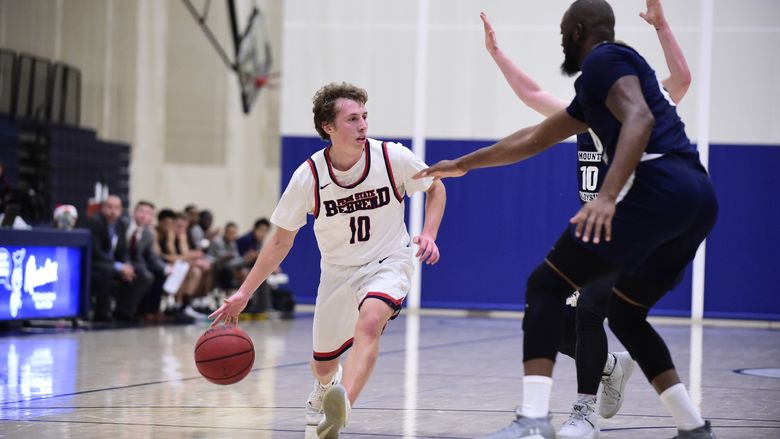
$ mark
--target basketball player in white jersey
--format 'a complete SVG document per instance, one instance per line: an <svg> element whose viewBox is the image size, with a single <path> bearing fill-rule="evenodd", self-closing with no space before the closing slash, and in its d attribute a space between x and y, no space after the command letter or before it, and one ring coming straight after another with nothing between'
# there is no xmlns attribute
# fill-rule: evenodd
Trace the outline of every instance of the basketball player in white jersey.
<svg viewBox="0 0 780 439"><path fill-rule="evenodd" d="M262 249L254 266L242 286L212 316L215 325L222 321L233 325L255 290L282 261L291 248L298 229L306 224L306 214L314 215L314 231L321 255L321 276L314 314L312 371L317 381L307 403L307 424L316 426L319 438L334 439L346 424L351 409L373 370L378 354L379 338L387 322L398 314L410 286L412 271L412 250L404 219L404 196L420 191L426 191L425 220L422 233L412 241L419 246L416 255L422 263L435 264L440 256L435 241L445 205L446 195L444 185L438 180L429 179L416 180L411 177L428 166L408 149L399 144L378 141L367 137L366 91L348 83L331 83L321 88L313 97L314 126L323 139L331 142L330 146L315 153L295 171L271 218L277 229ZM343 372L338 358L352 346L352 351L345 362Z"/></svg>

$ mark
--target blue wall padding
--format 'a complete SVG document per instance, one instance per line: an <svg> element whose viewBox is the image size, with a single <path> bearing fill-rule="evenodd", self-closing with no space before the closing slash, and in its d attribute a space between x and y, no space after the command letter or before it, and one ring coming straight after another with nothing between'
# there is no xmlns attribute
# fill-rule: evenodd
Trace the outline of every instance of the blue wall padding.
<svg viewBox="0 0 780 439"><path fill-rule="evenodd" d="M422 307L521 310L524 302L525 280L562 232L568 220L578 210L575 145L565 142L523 163L505 167L473 171L463 178L444 180L447 190L447 206L437 242L442 256L438 265L423 267ZM780 195L780 147L713 145L710 150L710 169L720 202L720 217L707 243L705 316L780 320L780 297L773 279L780 270ZM292 279L288 287L295 292L300 303L314 303L319 276L319 255L311 228L312 218L298 234L294 247L282 266ZM293 171L314 152L327 145L315 137L283 137L282 142L282 188L286 186ZM691 269L690 265L680 285L657 303L651 314L687 317L691 306ZM490 141L429 139L426 143L427 161L430 165L441 159L453 158L487 145ZM409 147L409 139L386 139L400 141Z"/></svg>

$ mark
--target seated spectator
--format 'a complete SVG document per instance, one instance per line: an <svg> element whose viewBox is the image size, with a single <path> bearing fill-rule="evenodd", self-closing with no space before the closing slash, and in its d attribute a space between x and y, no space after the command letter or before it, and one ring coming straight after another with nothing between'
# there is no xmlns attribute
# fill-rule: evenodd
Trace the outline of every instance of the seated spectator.
<svg viewBox="0 0 780 439"><path fill-rule="evenodd" d="M178 214L172 225L168 224L164 225L167 229L162 231L159 242L162 258L168 263L173 264L179 259L190 265L187 274L179 289L174 296L177 307L187 315L196 319L205 319L206 315L196 312L193 308L192 303L195 298L202 297L210 290L207 283L211 282L212 273L211 268L211 262L206 258L201 250L190 247L187 231L188 219L185 214Z"/></svg>
<svg viewBox="0 0 780 439"><path fill-rule="evenodd" d="M193 236L192 229L197 225L199 220L200 212L198 208L195 204L189 204L184 207L183 213L187 219L187 234L189 242L191 248L196 248L198 241L196 240L197 236Z"/></svg>
<svg viewBox="0 0 780 439"><path fill-rule="evenodd" d="M214 239L219 235L219 228L213 228L213 216L210 210L204 210L199 213L199 218L198 222L190 228L189 233L190 239L193 244L204 251L208 249Z"/></svg>
<svg viewBox="0 0 780 439"><path fill-rule="evenodd" d="M28 230L32 228L20 215L20 206L15 204L6 204L4 210L0 214L0 227L6 227L19 230Z"/></svg>
<svg viewBox="0 0 780 439"><path fill-rule="evenodd" d="M12 183L6 174L4 165L0 162L0 227L8 227L16 229L31 229L31 224L39 224L42 217L48 216L48 212L44 211L47 205L43 196L31 188L22 188Z"/></svg>
<svg viewBox="0 0 780 439"><path fill-rule="evenodd" d="M75 226L78 219L78 212L75 206L71 205L60 205L54 209L53 215L54 227L60 230L72 230Z"/></svg>
<svg viewBox="0 0 780 439"><path fill-rule="evenodd" d="M253 230L238 238L237 243L238 248L241 255L247 262L251 266L254 262L265 238L267 236L270 229L270 222L265 218L259 218L254 224Z"/></svg>
<svg viewBox="0 0 780 439"><path fill-rule="evenodd" d="M5 168L2 162L0 162L0 227L9 227L15 229L30 229L31 227L21 216L21 206L17 190L10 181L5 172Z"/></svg>
<svg viewBox="0 0 780 439"><path fill-rule="evenodd" d="M122 204L120 198L115 195L110 195L101 204L99 212L88 220L88 226L92 234L91 296L93 307L93 321L110 321L114 316L114 309L120 283L124 291L129 291L129 294L138 294L143 287L144 280L139 280L132 265L127 260L126 227L119 219L122 212ZM126 319L133 317L125 314L126 310L119 308L115 317Z"/></svg>
<svg viewBox="0 0 780 439"><path fill-rule="evenodd" d="M137 294L120 294L117 305L117 310L122 309L122 315L136 317L140 314L139 308L146 295L148 295L155 279L166 275L166 265L159 254L156 243L157 239L151 224L155 214L155 207L153 203L146 201L140 201L136 204L132 217L129 222L126 236L129 259L134 268L137 277L141 280L146 288ZM159 298L156 306L159 310Z"/></svg>
<svg viewBox="0 0 780 439"><path fill-rule="evenodd" d="M4 208L6 203L10 202L13 196L14 191L14 187L9 180L5 171L5 165L0 161L0 209Z"/></svg>
<svg viewBox="0 0 780 439"><path fill-rule="evenodd" d="M160 246L160 237L166 235L168 230L173 230L176 214L173 210L165 208L159 211L157 215L157 223L154 227L150 227L154 235L153 252L160 257L164 266L163 272L152 270L154 277L154 282L140 304L138 313L145 322L159 322L170 320L170 316L165 316L160 312L162 301L164 294L163 286L168 276L172 270L172 266L162 258ZM187 317L182 314L181 322L193 322L191 318Z"/></svg>
<svg viewBox="0 0 780 439"><path fill-rule="evenodd" d="M263 244L264 239L268 235L270 228L270 222L265 218L260 218L254 222L253 230L244 235L237 240L237 246L247 268L251 268L255 261ZM248 304L246 310L247 314L262 314L272 310L272 289L267 282L263 282Z"/></svg>
<svg viewBox="0 0 780 439"><path fill-rule="evenodd" d="M249 271L249 268L239 253L236 241L237 235L237 225L232 222L228 222L225 226L223 235L215 237L211 242L208 253L213 258L215 265L216 286L222 290L229 293L242 283Z"/></svg>

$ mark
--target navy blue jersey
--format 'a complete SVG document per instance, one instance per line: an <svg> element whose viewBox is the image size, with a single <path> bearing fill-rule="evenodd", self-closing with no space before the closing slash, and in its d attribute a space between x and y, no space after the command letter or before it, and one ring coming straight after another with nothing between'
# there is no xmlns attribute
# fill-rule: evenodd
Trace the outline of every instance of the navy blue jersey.
<svg viewBox="0 0 780 439"><path fill-rule="evenodd" d="M577 176L579 197L582 204L595 199L600 189L602 181L607 171L607 166L604 160L603 151L603 147L597 136L595 138L591 132L577 135Z"/></svg>
<svg viewBox="0 0 780 439"><path fill-rule="evenodd" d="M620 131L621 124L606 106L606 98L611 87L621 77L629 75L637 76L647 105L655 118L655 123L645 153L662 155L670 153L696 153L685 132L683 123L677 114L675 105L649 65L634 49L618 43L604 43L597 46L587 55L582 65L582 73L575 82L576 96L566 110L569 115L587 124L597 135L605 149L605 162L609 163L614 154Z"/></svg>

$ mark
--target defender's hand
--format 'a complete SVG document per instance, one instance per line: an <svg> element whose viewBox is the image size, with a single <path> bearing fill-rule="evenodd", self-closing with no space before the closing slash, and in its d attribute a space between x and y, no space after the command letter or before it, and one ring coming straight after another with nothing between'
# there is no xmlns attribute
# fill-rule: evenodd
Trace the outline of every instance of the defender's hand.
<svg viewBox="0 0 780 439"><path fill-rule="evenodd" d="M412 178L417 179L428 177L440 178L451 177L459 177L465 175L467 171L459 168L456 160L443 160L430 167L415 174Z"/></svg>
<svg viewBox="0 0 780 439"><path fill-rule="evenodd" d="M604 233L604 240L610 242L612 233L611 222L615 212L615 200L611 201L597 196L597 198L585 204L574 217L570 218L570 223L577 225L575 231L575 236L582 239L584 243L592 240L595 245L601 241L602 229Z"/></svg>

